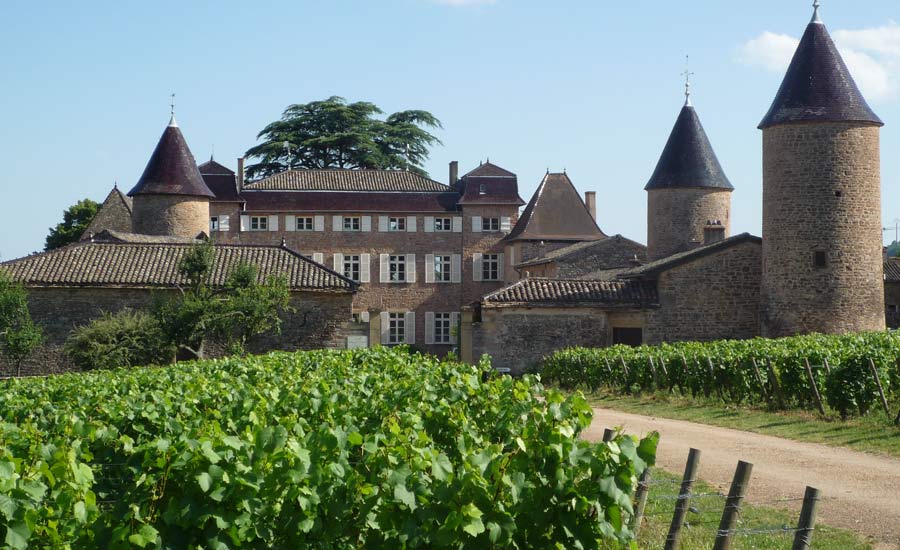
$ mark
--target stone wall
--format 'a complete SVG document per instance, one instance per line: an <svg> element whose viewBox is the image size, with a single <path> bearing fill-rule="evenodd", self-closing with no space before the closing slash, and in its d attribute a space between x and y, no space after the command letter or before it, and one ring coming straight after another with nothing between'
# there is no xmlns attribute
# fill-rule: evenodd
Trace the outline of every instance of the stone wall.
<svg viewBox="0 0 900 550"><path fill-rule="evenodd" d="M210 207L208 198L176 195L138 195L133 198L132 213L133 232L148 235L165 235L187 237L194 238L201 232L209 234Z"/></svg>
<svg viewBox="0 0 900 550"><path fill-rule="evenodd" d="M62 346L73 329L86 324L104 312L114 313L123 309L149 309L159 300L170 299L175 291L163 290L96 288L29 288L29 307L32 318L42 329L46 339L45 343L23 366L22 375L45 375L75 370L62 353ZM345 327L350 318L351 295L347 293L328 293L296 292L291 295L291 305L298 311L285 315L281 334L263 337L250 343L249 352L258 353L274 349L288 350L330 348L343 348L345 343ZM0 359L0 377L14 374L13 366Z"/></svg>
<svg viewBox="0 0 900 550"><path fill-rule="evenodd" d="M763 133L763 226L762 319L764 335L773 337L812 332L837 333L885 329L882 251L879 127L854 123L783 125L765 129ZM824 266L816 266L816 251L824 262Z"/></svg>
<svg viewBox="0 0 900 550"><path fill-rule="evenodd" d="M670 269L660 274L657 280L659 308L647 312L644 339L649 344L678 341L701 341L721 339L742 339L755 337L760 333L758 320L761 264L761 246L748 241Z"/></svg>
<svg viewBox="0 0 900 550"><path fill-rule="evenodd" d="M709 220L720 220L725 228L725 237L730 236L730 218L731 190L700 188L678 188L676 189L656 189L648 192L648 211L647 215L648 233L647 254L650 261L695 248L704 243L704 229Z"/></svg>
<svg viewBox="0 0 900 550"><path fill-rule="evenodd" d="M895 329L900 328L900 282L884 282L886 318L886 324L888 328Z"/></svg>

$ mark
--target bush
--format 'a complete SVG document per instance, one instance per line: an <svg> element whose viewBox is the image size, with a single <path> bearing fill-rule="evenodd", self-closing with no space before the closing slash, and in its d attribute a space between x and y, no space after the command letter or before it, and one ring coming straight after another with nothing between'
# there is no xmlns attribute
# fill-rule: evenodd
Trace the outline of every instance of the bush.
<svg viewBox="0 0 900 550"><path fill-rule="evenodd" d="M71 361L82 370L105 369L166 363L171 361L174 353L174 348L167 344L158 322L152 315L142 311L134 311L125 309L114 314L106 313L86 325L76 328L69 336L64 347L64 352Z"/></svg>

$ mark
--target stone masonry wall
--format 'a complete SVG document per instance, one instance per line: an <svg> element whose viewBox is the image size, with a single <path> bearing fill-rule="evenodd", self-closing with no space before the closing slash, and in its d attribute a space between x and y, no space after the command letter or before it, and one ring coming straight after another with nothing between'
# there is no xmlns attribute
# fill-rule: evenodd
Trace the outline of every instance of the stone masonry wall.
<svg viewBox="0 0 900 550"><path fill-rule="evenodd" d="M208 199L176 195L139 195L133 198L132 224L134 233L150 235L168 235L194 238L201 232L209 233L210 206Z"/></svg>
<svg viewBox="0 0 900 550"><path fill-rule="evenodd" d="M773 337L812 332L837 333L885 329L882 251L879 127L854 123L783 125L765 129L763 133L763 226L762 319L764 335ZM825 267L817 267L814 262L817 250L825 256Z"/></svg>
<svg viewBox="0 0 900 550"><path fill-rule="evenodd" d="M690 188L652 190L648 192L648 211L647 216L648 230L647 256L652 261L695 248L703 243L705 226L709 220L720 220L725 228L725 237L729 237L731 229L730 220L731 191L719 189Z"/></svg>
<svg viewBox="0 0 900 550"><path fill-rule="evenodd" d="M719 252L673 268L661 274L657 281L659 308L647 311L644 339L647 344L678 341L701 341L721 339L742 339L756 337L759 333L758 313L759 303L761 258L761 246L752 242L733 246Z"/></svg>

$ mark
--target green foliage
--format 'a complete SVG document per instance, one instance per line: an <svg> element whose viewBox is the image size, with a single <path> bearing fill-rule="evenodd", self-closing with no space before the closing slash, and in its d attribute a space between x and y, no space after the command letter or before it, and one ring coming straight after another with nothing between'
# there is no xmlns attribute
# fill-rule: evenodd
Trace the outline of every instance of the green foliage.
<svg viewBox="0 0 900 550"><path fill-rule="evenodd" d="M193 363L162 369L127 369L4 382L0 386L0 518L0 538L10 546L252 548L601 548L608 542L630 544L631 499L639 471L653 463L658 435L641 440L619 434L611 443L591 443L578 436L591 422L591 410L581 394L567 396L543 388L536 378L490 377L491 367L450 363L396 349L378 348L348 352L275 353L265 356Z"/></svg>
<svg viewBox="0 0 900 550"><path fill-rule="evenodd" d="M5 271L0 270L0 353L6 356L15 367L15 376L20 375L22 362L44 341L41 329L32 322L27 303L27 294L24 288L20 283L13 281Z"/></svg>
<svg viewBox="0 0 900 550"><path fill-rule="evenodd" d="M63 221L50 229L45 241L45 251L61 247L78 241L95 216L99 208L99 204L89 199L82 199L63 212Z"/></svg>
<svg viewBox="0 0 900 550"><path fill-rule="evenodd" d="M892 394L900 387L900 370L896 367L900 354L900 333L879 332L833 336L816 334L780 339L727 340L703 343L691 342L638 347L616 346L599 349L574 348L558 351L544 360L542 373L545 379L563 388L618 388L627 393L662 389L696 397L713 395L728 403L766 404L805 409L814 408L815 402L804 362L810 362L817 386L831 406L843 414L867 414L877 397L877 387L868 365L870 358L875 364L886 392ZM776 401L773 382L777 382L785 400L782 404ZM767 367L770 362L777 380L772 381ZM829 377L825 366L826 361L833 370Z"/></svg>
<svg viewBox="0 0 900 550"><path fill-rule="evenodd" d="M64 348L65 354L75 365L84 370L139 366L170 362L174 356L174 348L166 342L158 320L147 312L124 309L114 314L106 313L86 325L76 328L67 339Z"/></svg>
<svg viewBox="0 0 900 550"><path fill-rule="evenodd" d="M430 147L442 142L424 128L441 128L441 122L429 112L421 110L410 110L393 113L382 120L376 117L384 112L370 102L347 103L344 98L333 96L324 100L292 105L285 110L280 120L270 123L256 136L264 142L249 149L245 154L260 161L247 167L248 179L255 180L292 168L323 169L329 168L352 169L406 169L426 175L422 166L428 157ZM284 145L285 141L289 143L290 157Z"/></svg>

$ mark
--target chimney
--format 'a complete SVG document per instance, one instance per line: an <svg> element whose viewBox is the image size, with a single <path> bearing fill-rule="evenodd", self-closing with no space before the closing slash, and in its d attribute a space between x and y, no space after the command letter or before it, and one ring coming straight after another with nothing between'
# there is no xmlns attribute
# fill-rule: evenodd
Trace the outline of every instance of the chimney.
<svg viewBox="0 0 900 550"><path fill-rule="evenodd" d="M721 241L725 239L725 227L720 220L709 220L704 229L704 240L703 244L706 245Z"/></svg>
<svg viewBox="0 0 900 550"><path fill-rule="evenodd" d="M245 158L240 156L237 160L237 177L238 191L242 191L244 186L244 166Z"/></svg>
<svg viewBox="0 0 900 550"><path fill-rule="evenodd" d="M586 191L585 194L585 204L590 214L595 222L597 217L596 212L596 192L592 191Z"/></svg>
<svg viewBox="0 0 900 550"><path fill-rule="evenodd" d="M451 187L455 187L457 183L458 177L458 161L451 161L449 164L449 184Z"/></svg>

